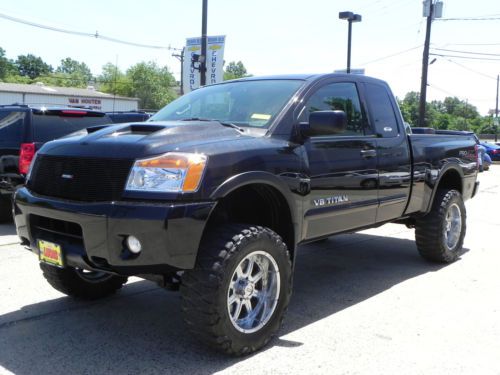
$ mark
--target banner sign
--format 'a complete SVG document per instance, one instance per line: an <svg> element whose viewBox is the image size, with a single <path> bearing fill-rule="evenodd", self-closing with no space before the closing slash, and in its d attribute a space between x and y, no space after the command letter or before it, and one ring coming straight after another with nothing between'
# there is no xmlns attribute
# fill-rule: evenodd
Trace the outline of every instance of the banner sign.
<svg viewBox="0 0 500 375"><path fill-rule="evenodd" d="M223 78L223 73L225 36L208 36L206 64L207 69L206 74L206 85L222 82ZM183 75L183 89L185 94L200 87L200 72L191 65L192 58L193 54L201 55L201 37L189 38L186 41L186 46L184 50Z"/></svg>

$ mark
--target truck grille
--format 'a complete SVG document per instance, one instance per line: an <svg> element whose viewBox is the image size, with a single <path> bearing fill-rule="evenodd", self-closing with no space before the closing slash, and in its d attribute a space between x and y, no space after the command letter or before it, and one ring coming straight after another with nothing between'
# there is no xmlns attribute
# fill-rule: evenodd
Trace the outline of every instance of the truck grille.
<svg viewBox="0 0 500 375"><path fill-rule="evenodd" d="M105 201L120 200L129 173L134 161L126 159L106 158L85 158L39 155L35 160L28 188L37 194L71 200L92 202Z"/></svg>

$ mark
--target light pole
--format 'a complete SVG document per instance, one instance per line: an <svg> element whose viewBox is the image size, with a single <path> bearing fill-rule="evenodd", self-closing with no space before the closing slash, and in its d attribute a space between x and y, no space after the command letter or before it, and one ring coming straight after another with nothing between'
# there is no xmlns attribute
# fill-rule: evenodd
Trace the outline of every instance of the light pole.
<svg viewBox="0 0 500 375"><path fill-rule="evenodd" d="M347 61L347 68L346 72L349 74L351 69L351 43L352 27L352 23L355 22L361 22L362 18L361 15L348 11L343 11L345 12L339 12L339 19L347 20L348 22L348 40Z"/></svg>

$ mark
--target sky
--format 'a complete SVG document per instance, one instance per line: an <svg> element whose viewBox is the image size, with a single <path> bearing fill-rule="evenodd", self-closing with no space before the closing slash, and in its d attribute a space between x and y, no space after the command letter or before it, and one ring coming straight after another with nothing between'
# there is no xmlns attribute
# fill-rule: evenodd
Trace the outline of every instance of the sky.
<svg viewBox="0 0 500 375"><path fill-rule="evenodd" d="M324 73L346 68L347 34L347 22L337 18L340 11L351 11L362 15L362 22L353 24L352 55L352 68L365 68L367 75L386 80L400 99L408 92L420 90L423 45L425 37L425 19L422 15L422 0L309 0L304 2L285 0L208 0L208 35L226 35L225 62L241 60L250 74L257 76L288 73ZM51 26L107 36L138 43L182 48L186 38L199 36L201 32L201 0L145 0L141 2L126 0L43 1L35 0L4 1L0 1L0 13ZM495 108L496 92L496 78L500 71L500 19L473 21L435 20L432 25L431 53L463 56L460 52L440 51L434 48L480 53L492 55L466 55L497 60L469 59L436 56L436 61L429 66L427 100L442 100L447 96L455 96L477 107L482 115ZM122 71L140 61L154 61L162 66L167 65L179 80L180 62L171 56L174 51L126 46L94 38L70 35L31 27L0 18L0 47L6 50L7 57L15 59L18 55L33 53L56 68L62 58L68 57L85 62L95 74L99 74L103 65L108 62L117 63ZM500 3L496 0L442 0L444 4L443 18L485 17L500 18Z"/></svg>

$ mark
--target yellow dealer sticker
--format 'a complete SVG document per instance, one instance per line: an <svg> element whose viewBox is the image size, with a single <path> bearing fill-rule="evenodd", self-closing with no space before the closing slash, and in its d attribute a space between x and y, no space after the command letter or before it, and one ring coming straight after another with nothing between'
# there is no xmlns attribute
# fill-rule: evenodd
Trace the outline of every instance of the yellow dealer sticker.
<svg viewBox="0 0 500 375"><path fill-rule="evenodd" d="M255 113L251 115L251 119L260 120L266 120L266 121L270 119L271 117L271 115L269 114L261 114Z"/></svg>

